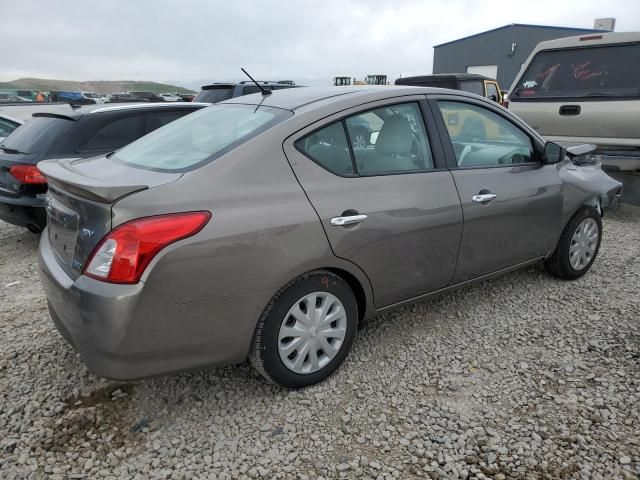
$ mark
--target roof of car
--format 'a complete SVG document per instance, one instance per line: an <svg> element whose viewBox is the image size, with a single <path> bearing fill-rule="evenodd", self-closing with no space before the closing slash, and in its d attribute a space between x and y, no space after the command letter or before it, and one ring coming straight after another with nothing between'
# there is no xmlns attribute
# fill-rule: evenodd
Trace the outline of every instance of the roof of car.
<svg viewBox="0 0 640 480"><path fill-rule="evenodd" d="M471 73L449 73L445 74L436 74L406 77L397 79L395 83L397 85L405 85L412 82L423 82L443 80L443 81L450 80L492 80L491 78L483 75Z"/></svg>
<svg viewBox="0 0 640 480"><path fill-rule="evenodd" d="M20 124L24 123L24 121L6 114L0 112L0 117L11 122L18 123L16 124Z"/></svg>
<svg viewBox="0 0 640 480"><path fill-rule="evenodd" d="M244 80L239 82L215 82L210 84L204 85L201 87L203 90L219 88L225 88L234 87L237 85L247 85L251 86L255 85L253 82ZM295 86L295 83L291 84L290 81L265 81L257 80L258 84L262 86L276 85L280 85Z"/></svg>
<svg viewBox="0 0 640 480"><path fill-rule="evenodd" d="M36 117L51 116L55 116L64 117L73 120L77 120L85 115L119 111L146 109L150 108L159 109L170 109L190 107L201 108L211 105L207 103L193 102L150 102L148 103L126 103L111 105L97 104L85 105L77 107L71 107L67 105L60 105L46 110L33 113L32 116Z"/></svg>
<svg viewBox="0 0 640 480"><path fill-rule="evenodd" d="M296 110L306 107L312 107L319 102L337 102L352 97L357 97L364 102L378 100L396 96L435 93L441 93L445 90L432 87L402 86L381 85L377 86L356 86L308 87L276 90L266 97L259 93L233 98L217 104L246 104L257 105L257 104L290 110ZM466 92L450 90L451 94L462 95Z"/></svg>

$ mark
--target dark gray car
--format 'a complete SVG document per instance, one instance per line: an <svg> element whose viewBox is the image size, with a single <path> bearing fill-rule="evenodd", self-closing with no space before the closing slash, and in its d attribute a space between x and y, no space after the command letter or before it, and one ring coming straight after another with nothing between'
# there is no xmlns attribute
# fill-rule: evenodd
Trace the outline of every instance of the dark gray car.
<svg viewBox="0 0 640 480"><path fill-rule="evenodd" d="M562 148L543 139L508 111L481 97L457 91L410 87L297 88L239 98L208 107L159 129L111 155L100 158L40 162L38 166L49 181L48 225L40 244L41 276L54 322L67 340L77 349L90 370L109 378L130 379L199 367L244 362L248 357L266 378L286 387L303 387L323 380L346 358L360 322L379 312L542 261L552 275L566 279L578 278L590 268L598 252L602 231L601 210L617 201L621 186L596 167L574 166ZM372 133L368 142L355 147L349 137L365 121Z"/></svg>

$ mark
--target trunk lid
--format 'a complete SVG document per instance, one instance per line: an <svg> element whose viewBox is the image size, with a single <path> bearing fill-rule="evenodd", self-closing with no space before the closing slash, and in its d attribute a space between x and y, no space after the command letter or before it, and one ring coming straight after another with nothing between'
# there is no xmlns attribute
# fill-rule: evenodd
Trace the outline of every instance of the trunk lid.
<svg viewBox="0 0 640 480"><path fill-rule="evenodd" d="M38 168L47 177L49 188L46 203L48 222L46 234L62 268L74 279L80 275L89 256L100 241L112 228L112 207L120 198L144 190L175 181L181 177L182 173L172 173L158 172L128 166L110 159L107 155L86 159L47 160L39 163Z"/></svg>

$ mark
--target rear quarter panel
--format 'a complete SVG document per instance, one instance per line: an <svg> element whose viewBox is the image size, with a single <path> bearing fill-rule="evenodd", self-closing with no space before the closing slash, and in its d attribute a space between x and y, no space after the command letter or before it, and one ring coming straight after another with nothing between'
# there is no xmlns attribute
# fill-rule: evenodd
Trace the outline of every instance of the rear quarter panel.
<svg viewBox="0 0 640 480"><path fill-rule="evenodd" d="M202 168L187 173L176 182L133 194L117 202L113 209L113 226L135 218L173 212L208 210L213 216L202 231L195 236L166 247L151 263L142 278L145 283L178 303L197 302L259 292L273 293L297 276L313 269L329 267L346 269L359 279L364 288L368 288L366 277L353 265L334 257L317 215L294 176L282 150L282 136L272 129ZM255 314L256 322L265 303Z"/></svg>

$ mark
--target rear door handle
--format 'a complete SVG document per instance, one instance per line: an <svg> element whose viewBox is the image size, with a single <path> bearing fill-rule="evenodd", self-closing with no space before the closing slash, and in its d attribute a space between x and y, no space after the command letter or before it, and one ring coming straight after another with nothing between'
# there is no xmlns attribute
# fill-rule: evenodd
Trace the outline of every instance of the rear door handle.
<svg viewBox="0 0 640 480"><path fill-rule="evenodd" d="M343 216L333 217L330 221L331 225L336 226L344 226L356 224L360 223L367 219L367 215L363 214L356 214L358 215Z"/></svg>
<svg viewBox="0 0 640 480"><path fill-rule="evenodd" d="M480 194L472 196L472 202L478 204L485 204L490 202L495 199L498 195L491 193L483 193L485 194Z"/></svg>

